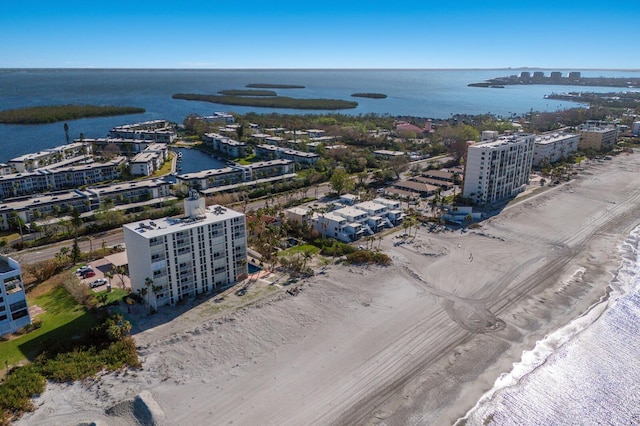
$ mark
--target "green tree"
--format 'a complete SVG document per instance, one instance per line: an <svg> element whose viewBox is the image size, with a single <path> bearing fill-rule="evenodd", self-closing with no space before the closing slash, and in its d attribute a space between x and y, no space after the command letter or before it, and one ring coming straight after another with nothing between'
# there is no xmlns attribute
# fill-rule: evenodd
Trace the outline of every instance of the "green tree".
<svg viewBox="0 0 640 426"><path fill-rule="evenodd" d="M332 189L340 195L345 192L347 192L353 188L353 182L350 177L344 169L338 168L332 174L329 183Z"/></svg>
<svg viewBox="0 0 640 426"><path fill-rule="evenodd" d="M74 240L71 251L71 258L73 263L77 263L80 260L82 253L79 247L77 236Z"/></svg>

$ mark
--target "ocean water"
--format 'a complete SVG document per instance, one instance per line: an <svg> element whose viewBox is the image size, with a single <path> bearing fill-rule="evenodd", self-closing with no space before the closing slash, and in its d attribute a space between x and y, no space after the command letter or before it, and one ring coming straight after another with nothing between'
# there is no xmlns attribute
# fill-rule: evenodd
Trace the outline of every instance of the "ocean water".
<svg viewBox="0 0 640 426"><path fill-rule="evenodd" d="M535 348L524 353L520 362L514 365L511 372L503 374L496 382L493 389L483 396L476 406L465 417L468 425L616 425L640 425L640 304L640 258L639 253L640 225L629 235L622 247L623 257L621 265L611 284L611 293L582 316L538 342Z"/></svg>
<svg viewBox="0 0 640 426"><path fill-rule="evenodd" d="M146 108L145 114L85 119L68 121L70 137L76 138L82 133L86 138L105 137L110 128L119 125L157 119L166 119L179 123L189 114L207 115L217 111L301 114L322 113L327 111L315 111L232 106L172 99L174 93L214 94L223 89L240 89L251 83L273 83L303 85L305 89L276 89L277 94L302 98L329 98L355 100L359 103L358 108L336 111L345 114L388 114L394 116L405 115L430 118L446 118L454 114L475 114L490 113L503 116L533 111L551 111L576 106L574 103L544 99L544 95L554 92L563 92L577 89L569 86L508 86L503 89L472 88L466 85L495 77L517 74L522 70L223 70L118 70L56 69L2 69L0 73L0 110L46 105L77 104L132 106ZM63 123L39 125L0 125L0 163L17 156L60 145L66 142ZM604 71L581 71L584 76L639 77L640 72ZM351 94L357 92L375 92L387 94L387 99L352 98ZM610 91L605 88L583 88L583 90Z"/></svg>

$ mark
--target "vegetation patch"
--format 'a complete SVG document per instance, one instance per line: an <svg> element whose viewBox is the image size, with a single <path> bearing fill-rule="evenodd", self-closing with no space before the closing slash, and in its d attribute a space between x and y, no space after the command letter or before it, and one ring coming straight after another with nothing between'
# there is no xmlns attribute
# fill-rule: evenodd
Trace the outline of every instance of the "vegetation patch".
<svg viewBox="0 0 640 426"><path fill-rule="evenodd" d="M334 239L322 238L315 238L311 243L321 249L321 254L327 256L337 257L350 254L358 250L356 248L348 244L338 241Z"/></svg>
<svg viewBox="0 0 640 426"><path fill-rule="evenodd" d="M175 99L202 101L228 105L249 106L268 108L308 109L313 110L333 110L354 108L358 106L358 102L332 99L302 99L279 96L271 97L251 97L195 94L183 94L179 93L172 96Z"/></svg>
<svg viewBox="0 0 640 426"><path fill-rule="evenodd" d="M346 258L347 263L356 264L375 264L383 266L387 266L391 264L391 258L387 255L383 253L370 251L366 250L359 250L354 252L347 255Z"/></svg>
<svg viewBox="0 0 640 426"><path fill-rule="evenodd" d="M309 255L314 255L319 253L320 249L314 245L308 244L302 244L290 248L279 253L278 255L281 256L304 255L305 253Z"/></svg>
<svg viewBox="0 0 640 426"><path fill-rule="evenodd" d="M229 96L263 96L267 97L272 96L277 96L276 92L269 90L222 90L217 93L222 95Z"/></svg>
<svg viewBox="0 0 640 426"><path fill-rule="evenodd" d="M0 123L9 124L43 124L84 118L110 116L144 113L146 110L142 108L132 107L104 106L78 105L65 105L61 106L44 106L0 111Z"/></svg>
<svg viewBox="0 0 640 426"><path fill-rule="evenodd" d="M387 98L387 94L375 93L354 93L350 96L355 97L369 98L376 99L382 99Z"/></svg>
<svg viewBox="0 0 640 426"><path fill-rule="evenodd" d="M271 84L265 83L267 84L259 83L251 83L253 84L248 84L244 87L253 88L262 88L283 89L302 89L306 87L304 86L298 85L276 84Z"/></svg>

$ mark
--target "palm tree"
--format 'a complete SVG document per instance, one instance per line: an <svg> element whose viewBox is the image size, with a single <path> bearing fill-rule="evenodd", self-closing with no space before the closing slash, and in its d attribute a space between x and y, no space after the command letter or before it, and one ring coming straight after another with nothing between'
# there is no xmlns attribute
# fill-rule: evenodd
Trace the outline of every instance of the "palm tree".
<svg viewBox="0 0 640 426"><path fill-rule="evenodd" d="M65 121L64 126L64 128L66 140L66 143L69 144L70 142L69 131L69 127L67 123Z"/></svg>
<svg viewBox="0 0 640 426"><path fill-rule="evenodd" d="M154 310L157 311L157 295L161 290L162 292L163 287L159 285L151 285L151 290L154 296L153 301L154 299Z"/></svg>
<svg viewBox="0 0 640 426"><path fill-rule="evenodd" d="M104 275L108 280L108 285L107 287L108 291L111 291L111 279L113 278L113 274L111 271L107 271Z"/></svg>
<svg viewBox="0 0 640 426"><path fill-rule="evenodd" d="M146 279L145 277L145 284L146 288L143 288L145 295L148 296L148 295L149 293L149 289L151 289L153 285L153 281L151 278L147 277ZM147 299L146 301L149 309L150 312L151 307L149 301L147 296Z"/></svg>

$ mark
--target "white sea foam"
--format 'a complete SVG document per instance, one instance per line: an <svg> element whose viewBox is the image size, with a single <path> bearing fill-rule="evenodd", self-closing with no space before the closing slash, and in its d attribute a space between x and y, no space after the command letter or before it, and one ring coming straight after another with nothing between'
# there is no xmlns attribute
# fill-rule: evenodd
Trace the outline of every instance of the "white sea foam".
<svg viewBox="0 0 640 426"><path fill-rule="evenodd" d="M511 371L500 376L496 381L493 388L482 397L476 405L463 419L469 424L509 424L530 425L553 424L640 424L640 345L636 344L640 329L640 258L638 254L638 243L640 239L640 225L630 234L621 247L623 256L620 268L611 283L611 292L581 316L537 343L533 350L524 352L520 361L514 365Z"/></svg>

